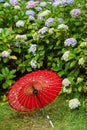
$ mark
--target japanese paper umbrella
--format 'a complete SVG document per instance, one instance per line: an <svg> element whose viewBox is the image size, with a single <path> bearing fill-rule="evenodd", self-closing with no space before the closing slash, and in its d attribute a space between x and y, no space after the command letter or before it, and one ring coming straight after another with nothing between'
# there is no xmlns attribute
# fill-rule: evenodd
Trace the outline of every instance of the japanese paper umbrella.
<svg viewBox="0 0 87 130"><path fill-rule="evenodd" d="M61 79L58 74L52 71L48 70L39 70L32 72L28 74L27 74L18 80L10 89L8 93L8 101L11 107L15 109L16 110L24 112L32 111L38 108L42 108L50 103L56 98L60 91L62 86L62 82ZM53 128L53 125L51 121L50 122L50 123ZM50 120L48 115L47 114L47 118Z"/></svg>

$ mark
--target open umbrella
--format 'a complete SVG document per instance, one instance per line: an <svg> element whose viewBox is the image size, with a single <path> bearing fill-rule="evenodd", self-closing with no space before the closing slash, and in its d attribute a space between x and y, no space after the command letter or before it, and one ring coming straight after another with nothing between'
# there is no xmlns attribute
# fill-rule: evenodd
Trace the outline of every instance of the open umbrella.
<svg viewBox="0 0 87 130"><path fill-rule="evenodd" d="M62 82L61 79L58 75L58 74L52 71L48 70L39 70L37 71L32 72L28 74L27 74L18 80L10 89L8 93L8 101L11 107L15 109L16 110L24 112L32 111L38 108L45 108L43 107L47 105L54 100L60 91L62 86ZM53 125L51 121L50 120L49 116L47 114L47 117L49 120L52 127L53 127Z"/></svg>

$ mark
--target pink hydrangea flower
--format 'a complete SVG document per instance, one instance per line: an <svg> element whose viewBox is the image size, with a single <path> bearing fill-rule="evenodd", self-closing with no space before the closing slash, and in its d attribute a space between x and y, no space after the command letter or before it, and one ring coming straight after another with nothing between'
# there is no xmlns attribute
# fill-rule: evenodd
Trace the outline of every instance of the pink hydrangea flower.
<svg viewBox="0 0 87 130"><path fill-rule="evenodd" d="M26 8L28 9L29 8L35 7L37 2L32 1L28 1L30 2L27 2Z"/></svg>

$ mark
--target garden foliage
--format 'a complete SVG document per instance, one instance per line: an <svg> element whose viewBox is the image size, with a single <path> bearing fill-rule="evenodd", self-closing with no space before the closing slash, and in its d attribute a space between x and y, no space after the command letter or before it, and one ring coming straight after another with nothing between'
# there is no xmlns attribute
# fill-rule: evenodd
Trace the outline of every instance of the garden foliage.
<svg viewBox="0 0 87 130"><path fill-rule="evenodd" d="M57 2L50 3L52 2L39 2L41 3L36 2L32 4L32 2L30 3L23 0L15 3L9 2L9 1L5 3L1 2L0 5L0 84L0 88L1 90L5 89L8 90L13 83L23 75L29 72L40 69L48 69L52 70L56 72L62 77L63 83L63 93L87 93L87 3L86 5L87 0L82 1L78 0L71 0L71 2L64 2L66 3L55 1Z"/></svg>

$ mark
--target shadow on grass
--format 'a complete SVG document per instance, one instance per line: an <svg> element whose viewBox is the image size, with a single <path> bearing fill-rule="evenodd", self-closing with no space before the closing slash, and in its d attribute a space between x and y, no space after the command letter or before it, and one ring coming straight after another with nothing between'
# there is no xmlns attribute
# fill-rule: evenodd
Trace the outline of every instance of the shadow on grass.
<svg viewBox="0 0 87 130"><path fill-rule="evenodd" d="M59 96L55 101L47 106L46 109L55 126L55 128L53 129L51 127L47 119L46 120L46 115L44 114L42 109L40 110L35 111L31 113L25 113L17 112L10 108L10 106L8 104L0 107L0 130L83 130L87 130L87 112L81 109L74 110L72 111L69 109L65 98L61 96Z"/></svg>

